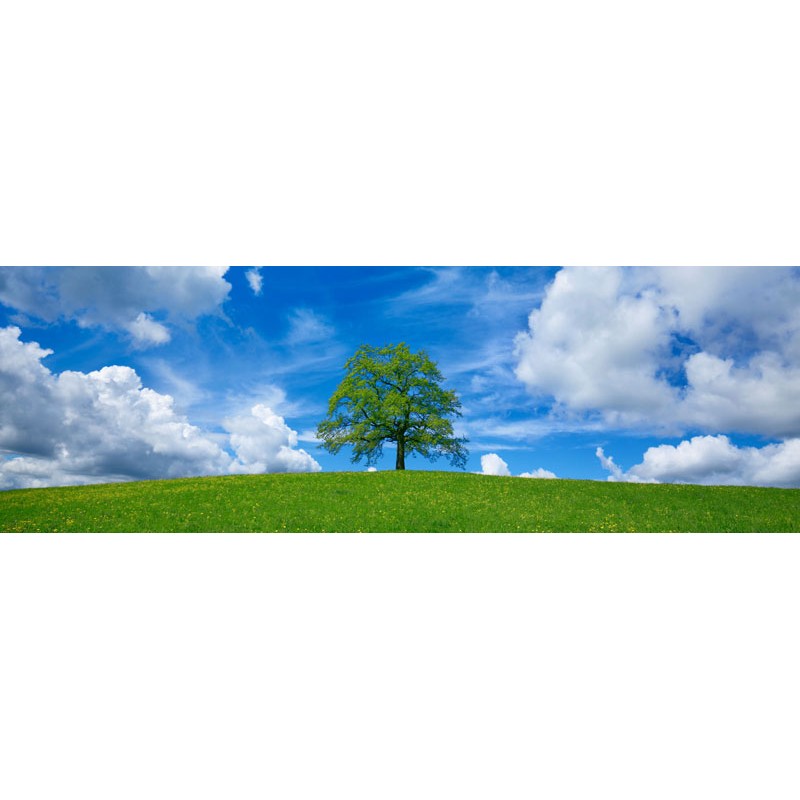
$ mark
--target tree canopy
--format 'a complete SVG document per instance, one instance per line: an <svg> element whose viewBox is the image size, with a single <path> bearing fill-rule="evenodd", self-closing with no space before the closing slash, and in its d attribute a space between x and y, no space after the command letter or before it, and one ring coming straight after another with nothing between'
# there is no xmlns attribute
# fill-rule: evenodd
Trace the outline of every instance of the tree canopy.
<svg viewBox="0 0 800 800"><path fill-rule="evenodd" d="M347 445L353 446L352 460L355 464L365 457L368 465L375 464L381 456L384 442L394 442L397 448L396 469L405 469L405 454L416 453L432 461L444 455L454 466L465 469L468 453L464 446L468 439L454 437L451 418L461 416L459 400L455 392L441 388L443 378L437 366L423 350L413 353L405 343L380 347L362 345L345 364L346 375L330 399L327 417L318 425L317 434L324 448L335 454Z"/></svg>

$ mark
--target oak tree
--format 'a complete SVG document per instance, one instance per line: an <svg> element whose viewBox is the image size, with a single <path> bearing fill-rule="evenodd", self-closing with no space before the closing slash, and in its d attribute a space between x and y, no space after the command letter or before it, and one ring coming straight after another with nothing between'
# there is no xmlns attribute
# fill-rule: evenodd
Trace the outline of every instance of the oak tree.
<svg viewBox="0 0 800 800"><path fill-rule="evenodd" d="M375 464L382 454L384 442L394 443L397 449L395 469L405 469L405 454L416 453L432 461L444 455L454 467L465 468L468 454L464 446L468 439L454 437L451 418L461 416L459 399L454 391L441 388L443 378L437 366L423 350L412 352L405 343L380 347L362 345L345 364L346 375L330 399L327 417L318 425L317 432L322 447L335 454L345 446L352 446L352 460L355 464L365 457L367 465Z"/></svg>

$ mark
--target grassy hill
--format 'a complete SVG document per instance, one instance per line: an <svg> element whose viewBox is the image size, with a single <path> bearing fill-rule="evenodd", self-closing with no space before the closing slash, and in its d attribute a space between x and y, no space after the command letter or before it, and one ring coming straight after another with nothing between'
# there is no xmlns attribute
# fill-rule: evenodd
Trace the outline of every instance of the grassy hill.
<svg viewBox="0 0 800 800"><path fill-rule="evenodd" d="M605 482L491 477L450 472L395 471L370 473L360 472L215 477L0 492L0 531L15 531L515 531L800 531L800 489L619 484Z"/></svg>

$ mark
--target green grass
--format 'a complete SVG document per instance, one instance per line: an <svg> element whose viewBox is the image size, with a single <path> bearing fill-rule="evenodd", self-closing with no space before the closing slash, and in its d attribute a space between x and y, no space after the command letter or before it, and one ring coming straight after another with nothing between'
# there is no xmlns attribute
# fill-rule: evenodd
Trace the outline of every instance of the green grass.
<svg viewBox="0 0 800 800"><path fill-rule="evenodd" d="M0 531L440 531L800 531L800 489L633 484L492 477L450 472L389 471L216 477L0 492Z"/></svg>

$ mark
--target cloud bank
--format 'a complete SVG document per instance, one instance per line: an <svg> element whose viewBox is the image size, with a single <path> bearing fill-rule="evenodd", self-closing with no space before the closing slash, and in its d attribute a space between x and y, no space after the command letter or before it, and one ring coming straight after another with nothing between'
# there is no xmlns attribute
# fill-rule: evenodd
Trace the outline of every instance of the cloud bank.
<svg viewBox="0 0 800 800"><path fill-rule="evenodd" d="M793 268L714 268L574 267L561 270L549 286L540 307L530 314L528 330L516 336L517 376L533 395L553 397L558 414L597 416L610 428L645 427L674 432L745 433L777 438L800 437L800 313L800 270Z"/></svg>
<svg viewBox="0 0 800 800"><path fill-rule="evenodd" d="M41 361L53 351L43 349L35 342L21 342L19 327L0 328L0 457L0 488L5 489L246 472L288 472L320 470L320 465L303 450L296 450L297 434L266 406L256 405L249 414L226 421L229 443L234 455L222 448L216 437L196 427L175 411L172 397L145 388L135 370L124 366L109 366L89 373L67 371L55 375Z"/></svg>
<svg viewBox="0 0 800 800"><path fill-rule="evenodd" d="M596 453L604 469L610 472L608 481L655 483L689 483L707 485L746 485L784 487L800 487L800 439L793 439L759 448L753 447L737 447L724 435L697 436L676 445L661 445L649 448L644 454L642 462L625 472L599 447Z"/></svg>
<svg viewBox="0 0 800 800"><path fill-rule="evenodd" d="M148 347L163 344L172 338L168 326L194 320L203 315L218 312L232 286L223 278L229 267L132 266L128 267L7 267L0 271L0 302L36 319L51 323L60 320L74 321L83 328L95 327L129 335L137 346Z"/></svg>

